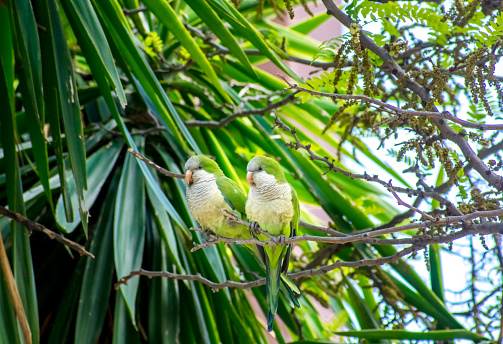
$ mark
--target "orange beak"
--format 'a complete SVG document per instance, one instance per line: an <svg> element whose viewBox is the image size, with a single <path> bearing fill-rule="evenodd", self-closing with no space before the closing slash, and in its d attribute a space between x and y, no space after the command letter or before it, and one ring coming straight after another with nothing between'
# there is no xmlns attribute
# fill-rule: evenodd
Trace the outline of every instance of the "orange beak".
<svg viewBox="0 0 503 344"><path fill-rule="evenodd" d="M254 173L252 172L248 172L247 175L246 179L248 183L248 184L252 185L254 184L254 180L253 177Z"/></svg>
<svg viewBox="0 0 503 344"><path fill-rule="evenodd" d="M191 170L187 170L185 174L185 180L189 186L190 185L193 183L193 179L192 176L193 172Z"/></svg>

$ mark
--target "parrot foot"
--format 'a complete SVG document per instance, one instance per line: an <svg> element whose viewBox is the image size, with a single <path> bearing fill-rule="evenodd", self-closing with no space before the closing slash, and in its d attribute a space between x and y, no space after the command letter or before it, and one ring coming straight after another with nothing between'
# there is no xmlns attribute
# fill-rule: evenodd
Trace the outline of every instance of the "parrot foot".
<svg viewBox="0 0 503 344"><path fill-rule="evenodd" d="M278 235L276 242L281 245L284 245L285 244L286 236L282 234L279 237Z"/></svg>
<svg viewBox="0 0 503 344"><path fill-rule="evenodd" d="M201 233L206 235L207 237L216 236L216 234L212 231L208 229L204 229L201 227L202 230Z"/></svg>
<svg viewBox="0 0 503 344"><path fill-rule="evenodd" d="M260 234L261 230L257 222L251 222L249 226L248 227L249 230L252 234L257 235L255 234Z"/></svg>

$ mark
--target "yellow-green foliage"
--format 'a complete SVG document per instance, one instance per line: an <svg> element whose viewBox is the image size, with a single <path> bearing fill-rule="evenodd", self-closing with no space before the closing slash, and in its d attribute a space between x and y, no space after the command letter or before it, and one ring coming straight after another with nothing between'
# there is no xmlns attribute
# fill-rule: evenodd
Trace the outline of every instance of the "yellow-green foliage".
<svg viewBox="0 0 503 344"><path fill-rule="evenodd" d="M441 22L443 16L428 8L423 8L416 4L400 2L395 2L391 1L386 3L382 3L366 0L361 3L358 7L361 8L360 13L365 17L376 15L382 18L384 17L389 18L393 23L398 19L403 21L408 20L425 24L431 27L435 27L439 29L448 32L450 28L448 24Z"/></svg>
<svg viewBox="0 0 503 344"><path fill-rule="evenodd" d="M334 93L335 91L334 83L333 82L335 77L336 71L335 71L321 73L319 77L315 77L306 80L306 84L300 84L301 87L318 92L323 92ZM302 103L306 102L315 96L307 92L300 92L295 95L301 98ZM344 72L342 73L347 73L349 76L349 72Z"/></svg>
<svg viewBox="0 0 503 344"><path fill-rule="evenodd" d="M488 23L490 24L483 29L478 32L480 33L475 35L475 39L478 39L475 43L479 49L483 46L487 46L487 47L491 46L498 41L503 34L503 12L501 14L497 16L495 21Z"/></svg>
<svg viewBox="0 0 503 344"><path fill-rule="evenodd" d="M162 39L159 36L156 32L149 32L147 37L145 38L144 43L144 47L145 51L149 56L153 58L157 58L159 53L162 51L163 43Z"/></svg>
<svg viewBox="0 0 503 344"><path fill-rule="evenodd" d="M313 57L312 61L322 58L327 59L332 58L340 51L350 35L349 33L338 37L332 38L324 42L319 46L317 54Z"/></svg>
<svg viewBox="0 0 503 344"><path fill-rule="evenodd" d="M445 36L451 33L453 28L447 23L442 21L443 16L439 14L435 11L429 8L422 7L416 4L400 2L401 3L395 2L379 3L367 0L364 0L359 6L361 15L365 18L371 18L374 20L378 18L385 18L391 23L395 23L398 19L403 22L408 21L425 25L432 29L435 34L432 40L436 43L442 44L446 44ZM386 26L388 32L394 35L398 35L398 32L394 25Z"/></svg>
<svg viewBox="0 0 503 344"><path fill-rule="evenodd" d="M493 21L489 21L484 28L483 18L486 16L479 10L480 0L475 0L470 2L465 6L462 1L455 1L454 5L446 16L440 14L435 8L438 4L431 3L427 5L434 8L429 8L422 5L405 2L390 1L385 3L381 3L368 0L364 0L354 11L361 14L365 20L370 19L374 21L379 18L383 19L384 30L391 35L399 36L398 28L394 25L398 19L404 22L410 21L414 23L423 25L431 30L430 34L433 36L428 41L441 45L445 45L450 38L466 34L473 33L474 42L479 48L482 46L492 46L500 37L503 33L503 14L501 14ZM384 40L384 36L380 35L373 35L379 45ZM484 29L480 29L481 25Z"/></svg>

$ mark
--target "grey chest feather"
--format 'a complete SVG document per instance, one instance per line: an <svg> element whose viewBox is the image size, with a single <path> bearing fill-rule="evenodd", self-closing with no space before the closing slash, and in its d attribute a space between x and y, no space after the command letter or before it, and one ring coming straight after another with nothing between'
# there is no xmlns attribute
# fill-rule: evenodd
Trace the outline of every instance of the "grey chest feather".
<svg viewBox="0 0 503 344"><path fill-rule="evenodd" d="M229 208L217 185L215 180L211 180L198 183L188 187L187 190L187 199L190 211L193 216L200 224L203 228L207 228L211 229L216 223L221 221L224 217L221 212L221 208Z"/></svg>

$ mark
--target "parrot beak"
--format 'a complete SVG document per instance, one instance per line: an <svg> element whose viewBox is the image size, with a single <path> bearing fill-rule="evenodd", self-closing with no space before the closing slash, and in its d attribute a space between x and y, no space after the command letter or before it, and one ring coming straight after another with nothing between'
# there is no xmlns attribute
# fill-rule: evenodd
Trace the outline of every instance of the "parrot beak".
<svg viewBox="0 0 503 344"><path fill-rule="evenodd" d="M189 186L190 185L193 183L193 179L192 176L193 172L191 170L187 170L185 174L185 180Z"/></svg>
<svg viewBox="0 0 503 344"><path fill-rule="evenodd" d="M248 184L253 185L255 184L254 181L253 177L254 173L252 172L248 172L247 175L246 179L248 183Z"/></svg>

